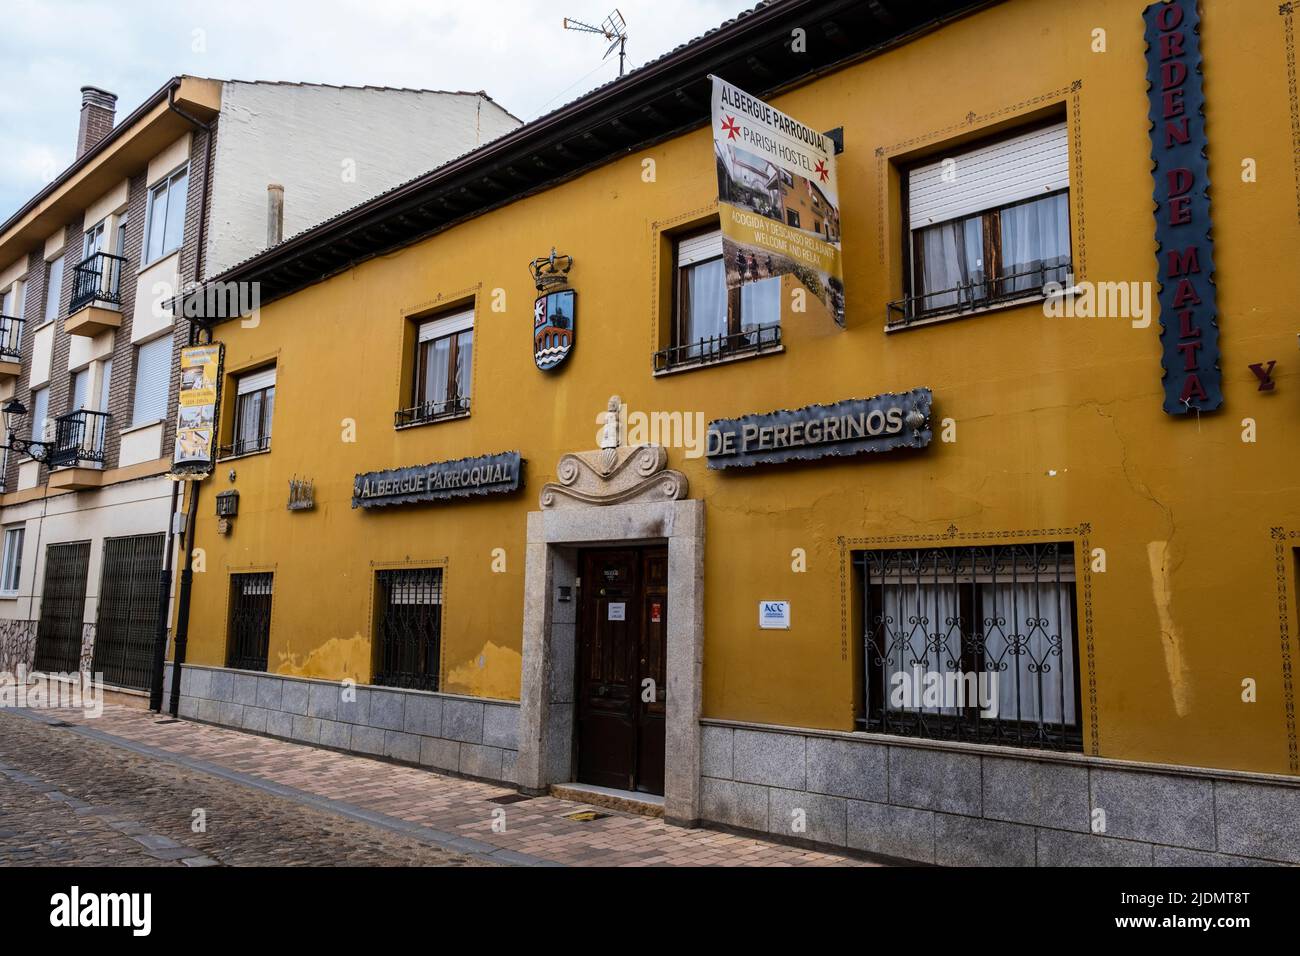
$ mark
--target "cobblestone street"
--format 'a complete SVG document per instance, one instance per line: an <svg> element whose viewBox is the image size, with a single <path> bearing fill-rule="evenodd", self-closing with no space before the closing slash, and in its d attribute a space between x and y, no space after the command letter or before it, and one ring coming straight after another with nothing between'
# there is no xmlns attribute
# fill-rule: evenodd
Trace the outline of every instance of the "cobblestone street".
<svg viewBox="0 0 1300 956"><path fill-rule="evenodd" d="M100 719L87 720L77 711L0 712L0 865L269 866L584 865L863 865L864 861L715 831L671 827L656 819L600 809L593 819L570 819L590 807L548 796L527 799L506 788L187 721L171 721L133 707L109 704Z"/></svg>
<svg viewBox="0 0 1300 956"><path fill-rule="evenodd" d="M217 777L150 758L74 733L69 726L51 726L0 710L0 864L5 865L363 865L473 865L466 857L243 786L232 784ZM193 832L194 811L202 809L205 832Z"/></svg>

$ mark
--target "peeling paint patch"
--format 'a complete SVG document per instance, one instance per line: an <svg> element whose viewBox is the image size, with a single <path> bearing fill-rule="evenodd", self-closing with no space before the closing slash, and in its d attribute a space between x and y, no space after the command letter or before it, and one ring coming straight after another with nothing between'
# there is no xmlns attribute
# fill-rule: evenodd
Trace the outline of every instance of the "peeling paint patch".
<svg viewBox="0 0 1300 956"><path fill-rule="evenodd" d="M357 633L351 639L333 638L313 649L302 660L296 653L277 653L277 664L274 672L282 675L323 679L337 681L349 678L361 682L369 678L370 641Z"/></svg>
<svg viewBox="0 0 1300 956"><path fill-rule="evenodd" d="M1175 711L1180 718L1186 716L1190 709L1190 686L1188 682L1187 665L1184 655L1182 638L1173 617L1172 608L1172 590L1169 578L1169 550L1167 541L1153 541L1148 543L1148 558L1151 571L1153 596L1161 628L1161 638Z"/></svg>
<svg viewBox="0 0 1300 956"><path fill-rule="evenodd" d="M454 693L505 700L519 700L522 659L520 652L510 648L499 646L489 641L475 654L462 663L448 669L444 690L449 693Z"/></svg>

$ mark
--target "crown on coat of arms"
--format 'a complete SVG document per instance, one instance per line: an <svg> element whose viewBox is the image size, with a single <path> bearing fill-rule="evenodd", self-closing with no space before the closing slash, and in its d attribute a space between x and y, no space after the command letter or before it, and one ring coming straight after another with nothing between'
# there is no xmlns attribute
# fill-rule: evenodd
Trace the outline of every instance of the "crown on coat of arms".
<svg viewBox="0 0 1300 956"><path fill-rule="evenodd" d="M558 255L554 246L549 255L533 259L529 265L537 291L542 292L567 284L567 275L573 265L573 257L568 255Z"/></svg>

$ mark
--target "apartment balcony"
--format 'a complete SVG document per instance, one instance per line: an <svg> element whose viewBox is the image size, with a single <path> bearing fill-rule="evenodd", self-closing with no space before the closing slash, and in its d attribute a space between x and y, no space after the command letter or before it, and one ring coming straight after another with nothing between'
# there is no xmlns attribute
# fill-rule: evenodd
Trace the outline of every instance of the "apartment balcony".
<svg viewBox="0 0 1300 956"><path fill-rule="evenodd" d="M72 490L97 487L101 484L105 453L105 443L110 417L107 413L82 409L55 418L55 438L48 460L50 468L49 488Z"/></svg>
<svg viewBox="0 0 1300 956"><path fill-rule="evenodd" d="M15 316L0 315L0 381L10 378L17 378L21 372L21 343L24 324L24 320Z"/></svg>
<svg viewBox="0 0 1300 956"><path fill-rule="evenodd" d="M71 335L92 336L121 326L121 275L126 261L124 257L98 251L75 267L73 293L65 326L66 332Z"/></svg>

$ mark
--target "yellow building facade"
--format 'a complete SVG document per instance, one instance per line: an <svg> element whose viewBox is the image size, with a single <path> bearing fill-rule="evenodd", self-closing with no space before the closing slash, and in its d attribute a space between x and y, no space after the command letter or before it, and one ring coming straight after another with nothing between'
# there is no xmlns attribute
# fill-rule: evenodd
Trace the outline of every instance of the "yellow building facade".
<svg viewBox="0 0 1300 956"><path fill-rule="evenodd" d="M810 49L831 42L803 3L767 6L598 92L310 234L337 244L354 227L345 267L322 266L300 247L269 252L219 278L265 282L259 314L212 325L225 350L220 444L234 447L200 486L182 713L540 790L583 778L584 642L618 612L590 595L633 567L639 584L630 611L666 628L667 665L622 676L640 694L650 678L667 724L637 741L663 757L666 815L940 863L947 845L978 846L989 862L1216 862L1231 856L1300 860L1295 678L1300 530L1296 361L1300 193L1294 9L1288 3L1204 2L1198 34L1204 87L1222 408L1176 415L1165 412L1144 5L1136 0L1016 1L953 8L950 21L864 30L809 70L788 40L803 28ZM817 130L843 129L838 165L847 328L790 277L778 280L779 345L655 356L681 345L682 245L716 227L718 208L708 115L680 122L637 99L647 83L663 82L697 105L706 73L715 71ZM925 173L986 176L974 159L1046 130L1064 187L1031 187L1065 198L1068 250L1034 254L1032 289L981 271L1018 264L997 199L961 198L985 230L957 273L941 255L943 211L917 222ZM933 395L925 447L738 468L709 468L707 423L920 389ZM887 668L997 671L1060 699L1059 705L1011 692L1024 733L982 735L950 701L899 708ZM354 506L357 475L517 451L519 490L375 507ZM577 298L573 353L548 372L533 363L534 258L572 255L566 282ZM484 199L395 248L358 215L379 213L472 174ZM385 693L377 628L393 609L436 630L436 666L427 683ZM605 115L637 142L554 149L555 180L494 202L486 194L521 168L505 153L515 142L548 164L535 138L566 124L576 138ZM407 425L394 412L419 405L425 330L451 320L458 347L451 404ZM622 435L610 458L672 487L641 490L599 472L610 396L620 397ZM231 667L232 642L251 614L265 619L265 668ZM273 369L272 387L247 445L240 378ZM620 568L583 563L595 548L645 549ZM740 51L770 51L771 82L741 73ZM290 479L311 481L313 508L287 508ZM234 491L238 513L219 519L213 496ZM414 584L384 572L437 569ZM777 602L775 626L761 627L762 605ZM437 598L393 596L432 583ZM564 497L590 479L591 502ZM1044 278L1074 291L1043 298Z"/></svg>

